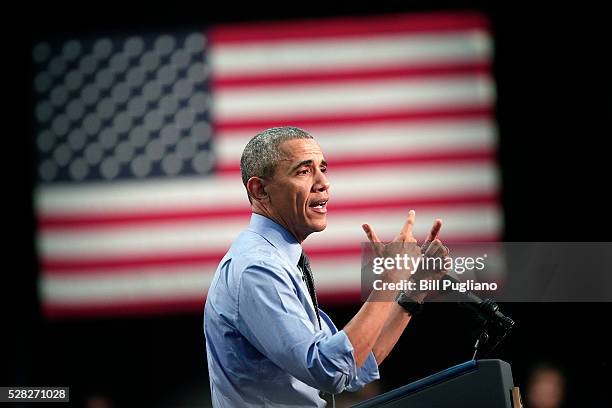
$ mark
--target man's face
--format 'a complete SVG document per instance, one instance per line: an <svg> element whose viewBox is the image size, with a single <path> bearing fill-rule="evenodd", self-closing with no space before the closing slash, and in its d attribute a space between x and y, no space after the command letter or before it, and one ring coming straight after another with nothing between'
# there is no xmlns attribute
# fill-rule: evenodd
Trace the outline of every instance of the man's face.
<svg viewBox="0 0 612 408"><path fill-rule="evenodd" d="M269 197L268 208L272 216L293 234L301 243L310 233L324 230L326 226L327 203L329 196L329 184L326 177L327 165L319 145L312 139L295 139L281 143L279 147L283 159L278 163L273 178L265 182L265 190Z"/></svg>

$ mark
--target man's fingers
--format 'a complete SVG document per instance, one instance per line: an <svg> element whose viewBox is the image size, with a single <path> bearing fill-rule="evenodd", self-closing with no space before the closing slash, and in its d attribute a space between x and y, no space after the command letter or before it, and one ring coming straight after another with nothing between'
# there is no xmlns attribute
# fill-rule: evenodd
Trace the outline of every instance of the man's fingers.
<svg viewBox="0 0 612 408"><path fill-rule="evenodd" d="M442 226L442 221L439 219L435 219L432 227L429 233L422 246L422 249L424 253L426 252L428 248L432 241L434 241L437 237L440 231Z"/></svg>
<svg viewBox="0 0 612 408"><path fill-rule="evenodd" d="M406 241L407 239L412 238L412 233L413 227L415 222L416 214L414 210L410 210L408 214L408 216L404 225L399 235L399 237L402 241Z"/></svg>
<svg viewBox="0 0 612 408"><path fill-rule="evenodd" d="M440 231L442 226L442 222L440 219L436 219L434 222L432 227L427 238L426 238L425 242L430 242L434 241L437 237Z"/></svg>
<svg viewBox="0 0 612 408"><path fill-rule="evenodd" d="M382 243L373 228L368 224L363 224L362 227L372 245L373 248L377 255L378 256L382 256Z"/></svg>
<svg viewBox="0 0 612 408"><path fill-rule="evenodd" d="M369 224L363 224L362 227L368 238L372 243L382 243L373 229Z"/></svg>

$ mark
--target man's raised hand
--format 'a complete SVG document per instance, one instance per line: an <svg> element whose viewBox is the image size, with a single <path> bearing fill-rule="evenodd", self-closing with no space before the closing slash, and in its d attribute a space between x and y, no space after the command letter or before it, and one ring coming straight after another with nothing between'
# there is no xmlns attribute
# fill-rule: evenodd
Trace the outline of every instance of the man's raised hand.
<svg viewBox="0 0 612 408"><path fill-rule="evenodd" d="M421 256L421 249L418 245L416 240L413 235L413 227L415 222L416 214L414 210L410 210L405 222L398 235L389 243L383 243L378 236L371 225L363 223L362 227L368 238L377 257L388 258L394 258L398 255L402 257L405 255L410 258L415 259ZM404 269L395 269L389 270L385 277L389 281L397 281L401 279L408 279L410 275L411 269L408 268Z"/></svg>

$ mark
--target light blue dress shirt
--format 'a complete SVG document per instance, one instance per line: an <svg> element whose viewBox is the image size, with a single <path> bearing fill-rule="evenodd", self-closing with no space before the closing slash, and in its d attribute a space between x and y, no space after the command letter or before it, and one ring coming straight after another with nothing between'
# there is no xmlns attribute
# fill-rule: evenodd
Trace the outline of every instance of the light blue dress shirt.
<svg viewBox="0 0 612 408"><path fill-rule="evenodd" d="M357 368L351 343L343 330L339 331L328 316L320 310L322 331L318 326L315 310L297 265L302 251L301 245L284 227L263 216L252 214L250 227L239 235L219 264L208 292L204 315L204 328L213 407L322 407L327 404L319 395L319 391L336 394L345 390L354 391L379 378L378 367L372 352L361 367Z"/></svg>

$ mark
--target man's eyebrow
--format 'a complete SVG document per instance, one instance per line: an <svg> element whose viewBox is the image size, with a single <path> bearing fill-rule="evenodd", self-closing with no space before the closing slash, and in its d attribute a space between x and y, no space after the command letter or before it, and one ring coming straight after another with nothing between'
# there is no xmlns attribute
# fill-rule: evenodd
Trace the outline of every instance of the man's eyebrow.
<svg viewBox="0 0 612 408"><path fill-rule="evenodd" d="M304 160L300 162L291 168L290 172L292 172L303 166L308 166L312 165L313 161L314 160L309 159L308 160Z"/></svg>
<svg viewBox="0 0 612 408"><path fill-rule="evenodd" d="M290 172L293 172L299 168L305 166L310 166L313 164L313 160L309 159L308 160L304 160L297 164L291 168ZM321 163L321 165L326 166L328 165L326 160L322 160Z"/></svg>

